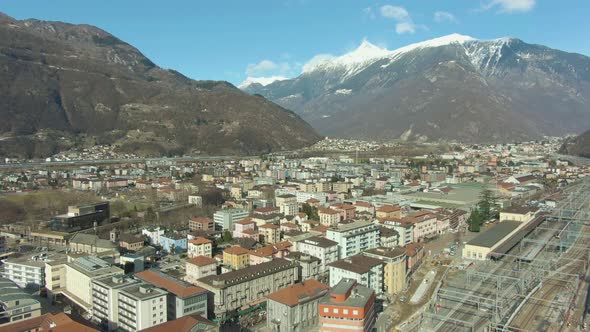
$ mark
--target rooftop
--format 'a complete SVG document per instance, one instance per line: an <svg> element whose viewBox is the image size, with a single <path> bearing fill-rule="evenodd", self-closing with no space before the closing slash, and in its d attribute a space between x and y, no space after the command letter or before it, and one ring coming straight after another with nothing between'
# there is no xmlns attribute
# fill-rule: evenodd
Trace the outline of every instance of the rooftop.
<svg viewBox="0 0 590 332"><path fill-rule="evenodd" d="M373 298L374 294L373 290L363 285L357 284L356 280L343 278L333 287L331 291L320 300L320 304L323 305L340 306L356 308L364 308L367 303ZM341 296L346 294L351 294L343 302L333 301L332 295L339 295Z"/></svg>
<svg viewBox="0 0 590 332"><path fill-rule="evenodd" d="M224 249L223 253L225 254L225 253L233 255L239 255L248 254L249 252L250 251L246 249L239 246L234 246Z"/></svg>
<svg viewBox="0 0 590 332"><path fill-rule="evenodd" d="M365 256L361 254L356 255L347 257L343 259L328 264L328 266L333 267L340 269L350 271L359 274L363 274L368 272L374 267L383 264L383 261L379 259Z"/></svg>
<svg viewBox="0 0 590 332"><path fill-rule="evenodd" d="M480 234L471 240L466 244L474 246L486 247L491 248L507 236L521 225L523 224L518 221L512 221L508 220L499 223L493 227Z"/></svg>
<svg viewBox="0 0 590 332"><path fill-rule="evenodd" d="M338 244L337 242L327 239L323 237L315 236L309 238L302 241L301 242L303 243L312 245L323 248L327 248L335 246L339 245Z"/></svg>
<svg viewBox="0 0 590 332"><path fill-rule="evenodd" d="M171 277L157 270L152 269L141 272L135 274L136 277L142 280L155 286L160 287L165 289L169 292L181 298L185 298L195 296L200 294L206 292L206 290L200 287L192 285L188 283Z"/></svg>
<svg viewBox="0 0 590 332"><path fill-rule="evenodd" d="M271 274L289 269L298 267L298 264L281 258L276 258L270 261L251 266L238 270L232 271L218 275L205 277L198 280L199 282L218 288L222 288L256 279Z"/></svg>
<svg viewBox="0 0 590 332"><path fill-rule="evenodd" d="M283 288L266 296L269 299L292 307L320 297L326 294L330 287L314 279L310 279L300 283L294 284L285 288Z"/></svg>
<svg viewBox="0 0 590 332"><path fill-rule="evenodd" d="M196 256L196 257L189 259L186 260L186 263L191 264L198 266L203 266L211 264L216 264L217 261L213 258L212 258L205 256Z"/></svg>

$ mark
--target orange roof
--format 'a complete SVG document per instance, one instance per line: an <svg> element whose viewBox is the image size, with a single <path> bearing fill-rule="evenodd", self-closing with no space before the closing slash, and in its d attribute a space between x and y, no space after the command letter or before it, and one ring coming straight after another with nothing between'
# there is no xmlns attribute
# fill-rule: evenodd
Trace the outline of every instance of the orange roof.
<svg viewBox="0 0 590 332"><path fill-rule="evenodd" d="M253 222L251 217L247 217L235 223L238 224L245 225L255 223Z"/></svg>
<svg viewBox="0 0 590 332"><path fill-rule="evenodd" d="M348 204L340 203L335 203L331 205L331 207L339 209L347 210L356 209L356 207L352 205Z"/></svg>
<svg viewBox="0 0 590 332"><path fill-rule="evenodd" d="M196 315L189 315L179 318L142 330L142 332L163 332L176 331L180 332L187 331L191 331L198 325L203 323L207 324L211 326L216 326L215 323L195 314ZM200 331L202 329L196 329Z"/></svg>
<svg viewBox="0 0 590 332"><path fill-rule="evenodd" d="M309 280L286 287L268 295L267 298L272 300L292 307L292 306L298 305L301 299L316 298L321 296L326 293L329 288L330 287L314 279L309 279Z"/></svg>
<svg viewBox="0 0 590 332"><path fill-rule="evenodd" d="M270 245L268 246L262 247L252 251L250 251L250 254L255 256L262 257L267 257L271 256L275 253L278 252L274 246Z"/></svg>
<svg viewBox="0 0 590 332"><path fill-rule="evenodd" d="M255 209L254 212L263 213L278 211L279 209L278 207L274 207L268 206L270 207L264 207Z"/></svg>
<svg viewBox="0 0 590 332"><path fill-rule="evenodd" d="M424 246L422 244L415 242L413 242L403 247L406 251L406 255L410 257L412 257L416 255L418 251L422 250Z"/></svg>
<svg viewBox="0 0 590 332"><path fill-rule="evenodd" d="M179 297L184 298L193 296L207 291L203 288L192 285L162 274L152 270L147 270L142 272L136 273L135 276L142 280L158 287L166 289L169 292Z"/></svg>
<svg viewBox="0 0 590 332"><path fill-rule="evenodd" d="M202 237L196 237L195 239L189 240L189 243L197 245L203 244L207 244L212 243L212 241L206 238Z"/></svg>
<svg viewBox="0 0 590 332"><path fill-rule="evenodd" d="M319 203L320 201L318 199L314 198L310 198L305 201L308 203Z"/></svg>
<svg viewBox="0 0 590 332"><path fill-rule="evenodd" d="M367 202L359 201L355 203L356 206L365 207L372 207L373 205Z"/></svg>
<svg viewBox="0 0 590 332"><path fill-rule="evenodd" d="M239 255L248 254L249 252L248 250L242 247L238 246L233 246L228 248L227 248L222 252L229 254L235 255Z"/></svg>
<svg viewBox="0 0 590 332"><path fill-rule="evenodd" d="M284 250L289 248L292 247L292 243L290 241L286 240L275 244L273 245L279 250Z"/></svg>
<svg viewBox="0 0 590 332"><path fill-rule="evenodd" d="M58 313L54 315L50 313L40 316L1 326L0 328L0 332L10 332L33 331L37 330L41 331L62 332L96 332L100 331L73 320L66 313ZM54 323L55 327L51 327Z"/></svg>
<svg viewBox="0 0 590 332"><path fill-rule="evenodd" d="M265 224L261 226L259 226L259 229L278 229L279 227L279 226L272 224Z"/></svg>
<svg viewBox="0 0 590 332"><path fill-rule="evenodd" d="M319 214L328 214L332 215L339 214L339 212L332 209L326 208L319 208L318 211Z"/></svg>
<svg viewBox="0 0 590 332"><path fill-rule="evenodd" d="M386 213L399 211L401 208L398 206L389 205L385 205L377 209L378 212L384 212Z"/></svg>
<svg viewBox="0 0 590 332"><path fill-rule="evenodd" d="M205 224L212 223L213 221L212 219L208 218L198 217L200 218L191 218L191 221L199 223L203 223Z"/></svg>
<svg viewBox="0 0 590 332"><path fill-rule="evenodd" d="M246 234L253 235L258 234L258 231L254 229L247 229L241 232L244 234Z"/></svg>
<svg viewBox="0 0 590 332"><path fill-rule="evenodd" d="M186 263L192 264L198 266L203 266L211 264L215 264L217 261L213 258L212 258L205 256L196 256L196 257L189 259L186 260Z"/></svg>

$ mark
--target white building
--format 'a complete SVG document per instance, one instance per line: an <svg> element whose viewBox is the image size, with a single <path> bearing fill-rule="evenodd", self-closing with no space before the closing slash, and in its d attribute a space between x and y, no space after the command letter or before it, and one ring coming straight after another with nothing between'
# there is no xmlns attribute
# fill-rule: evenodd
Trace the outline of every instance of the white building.
<svg viewBox="0 0 590 332"><path fill-rule="evenodd" d="M45 285L45 261L37 255L32 257L30 256L4 260L4 268L2 272L2 277L6 278L12 281L22 288L30 287L33 288L39 288Z"/></svg>
<svg viewBox="0 0 590 332"><path fill-rule="evenodd" d="M92 281L92 320L103 328L109 331L118 329L119 313L119 291L128 286L139 283L141 281L121 275L115 275L101 278Z"/></svg>
<svg viewBox="0 0 590 332"><path fill-rule="evenodd" d="M249 211L239 208L231 208L229 209L223 209L218 211L214 214L214 218L215 226L216 230L226 230L233 231L233 225L234 223L243 219L249 216Z"/></svg>
<svg viewBox="0 0 590 332"><path fill-rule="evenodd" d="M193 204L197 206L195 207L202 207L202 197L197 195L189 195L188 198L188 204Z"/></svg>
<svg viewBox="0 0 590 332"><path fill-rule="evenodd" d="M383 289L383 268L384 262L379 259L358 254L339 260L328 265L330 278L330 287L334 287L342 278L348 278L359 281L357 282L374 290L378 294L382 293Z"/></svg>
<svg viewBox="0 0 590 332"><path fill-rule="evenodd" d="M399 238L398 245L401 246L405 246L413 242L414 242L414 237L413 224L411 223L399 220L384 220L382 226L395 230L399 234Z"/></svg>
<svg viewBox="0 0 590 332"><path fill-rule="evenodd" d="M122 331L138 331L146 329L153 326L161 324L167 321L167 292L156 287L146 284L136 284L124 288L119 291L118 298L118 328Z"/></svg>
<svg viewBox="0 0 590 332"><path fill-rule="evenodd" d="M283 194L285 195L280 195L275 198L277 207L279 207L280 213L284 213L282 214L286 216L288 215L293 216L297 214L298 212L298 203L295 195L289 194Z"/></svg>
<svg viewBox="0 0 590 332"><path fill-rule="evenodd" d="M153 245L159 245L160 243L160 236L164 235L165 231L163 228L157 227L154 228L150 227L151 228L142 229L142 235L146 235L149 239L149 243Z"/></svg>
<svg viewBox="0 0 590 332"><path fill-rule="evenodd" d="M296 242L296 251L298 251L320 259L320 271L327 271L327 264L331 263L338 260L338 243L334 241L319 236L315 236L304 240Z"/></svg>
<svg viewBox="0 0 590 332"><path fill-rule="evenodd" d="M326 233L326 238L338 243L338 257L342 259L359 253L368 249L377 248L380 244L379 230L377 226L368 222L359 221L348 224L339 224L337 228L328 229Z"/></svg>
<svg viewBox="0 0 590 332"><path fill-rule="evenodd" d="M189 258L200 256L212 257L212 241L206 238L202 237L197 237L188 241L187 253Z"/></svg>

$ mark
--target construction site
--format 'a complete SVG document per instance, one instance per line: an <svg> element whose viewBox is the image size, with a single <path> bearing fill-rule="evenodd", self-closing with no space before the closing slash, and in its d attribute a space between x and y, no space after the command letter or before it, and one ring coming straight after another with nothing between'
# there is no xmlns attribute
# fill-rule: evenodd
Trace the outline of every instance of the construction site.
<svg viewBox="0 0 590 332"><path fill-rule="evenodd" d="M590 179L583 179L564 190L564 198L551 212L538 214L505 241L498 245L481 260L467 260L449 265L434 291L431 300L409 320L396 328L401 331L576 331L584 330L588 321L584 323L588 288L588 275L590 252Z"/></svg>

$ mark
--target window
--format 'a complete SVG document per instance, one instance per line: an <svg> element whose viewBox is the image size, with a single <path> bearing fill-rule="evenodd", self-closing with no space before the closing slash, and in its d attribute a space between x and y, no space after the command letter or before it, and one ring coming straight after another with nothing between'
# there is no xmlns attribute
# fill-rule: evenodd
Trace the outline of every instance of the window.
<svg viewBox="0 0 590 332"><path fill-rule="evenodd" d="M353 315L358 315L358 310L353 310Z"/></svg>
<svg viewBox="0 0 590 332"><path fill-rule="evenodd" d="M343 309L343 314L349 314L349 310L347 309Z"/></svg>
<svg viewBox="0 0 590 332"><path fill-rule="evenodd" d="M339 313L339 309L334 308L333 310L334 314L338 314Z"/></svg>
<svg viewBox="0 0 590 332"><path fill-rule="evenodd" d="M324 313L329 313L329 308L324 308L323 312L324 310Z"/></svg>

